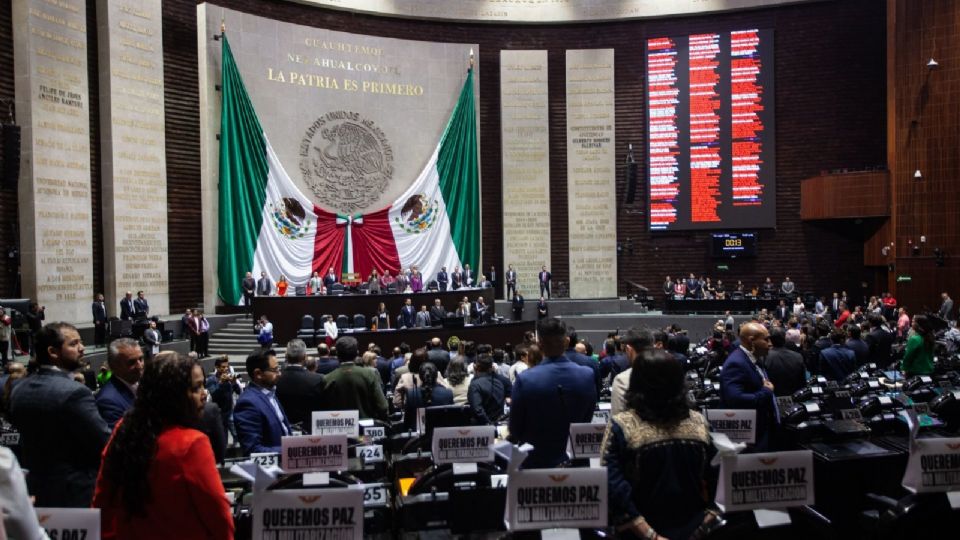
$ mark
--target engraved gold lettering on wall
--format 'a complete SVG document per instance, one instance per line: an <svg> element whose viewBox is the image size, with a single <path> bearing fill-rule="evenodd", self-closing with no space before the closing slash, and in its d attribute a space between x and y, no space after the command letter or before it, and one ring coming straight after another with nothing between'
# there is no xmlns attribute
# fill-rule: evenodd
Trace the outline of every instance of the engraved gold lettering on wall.
<svg viewBox="0 0 960 540"><path fill-rule="evenodd" d="M550 254L550 215L547 50L515 51L503 50L501 54L501 86L502 198L504 265L512 265L518 273L518 286L527 298L533 299L539 294L538 275L542 264L552 269Z"/></svg>
<svg viewBox="0 0 960 540"><path fill-rule="evenodd" d="M21 182L19 196L23 293L47 307L47 318L55 320L88 320L92 287L92 258L88 82L86 13L83 2L56 0L13 0L15 80L17 122L23 127Z"/></svg>
<svg viewBox="0 0 960 540"><path fill-rule="evenodd" d="M167 223L167 195L165 156L161 4L153 0L99 0L97 6L101 26L99 30L101 79L109 82L101 87L102 124L111 126L103 134L105 283L108 306L115 307L125 291L144 290L151 306L151 314L163 314L169 311Z"/></svg>
<svg viewBox="0 0 960 540"><path fill-rule="evenodd" d="M600 298L617 297L615 170L614 59L614 49L566 50L568 220L569 236L570 293L572 298Z"/></svg>
<svg viewBox="0 0 960 540"><path fill-rule="evenodd" d="M422 172L440 139L466 77L471 47L479 55L478 45L394 39L308 27L220 8L207 12L205 34L218 34L223 21L234 58L264 131L282 166L306 196L323 209L340 213L375 212L394 202ZM353 151L337 132L323 134L310 129L326 115L341 112L356 114L358 129L372 135L355 151L380 153L383 159L364 156L377 170L361 172L357 168L329 160L321 162L302 154L305 140L318 150L336 148L339 156ZM220 65L221 45L210 41L207 56L212 65ZM357 185L363 196L332 185L338 183L344 186ZM219 83L220 71L209 72L210 80ZM214 126L220 120L208 115Z"/></svg>

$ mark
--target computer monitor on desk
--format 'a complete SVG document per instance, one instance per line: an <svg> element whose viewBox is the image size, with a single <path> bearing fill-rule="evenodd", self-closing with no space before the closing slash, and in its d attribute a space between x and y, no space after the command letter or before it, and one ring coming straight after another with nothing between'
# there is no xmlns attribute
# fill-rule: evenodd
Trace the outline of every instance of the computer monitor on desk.
<svg viewBox="0 0 960 540"><path fill-rule="evenodd" d="M426 407L424 415L424 434L428 444L432 443L433 430L438 427L451 427L470 426L472 423L472 415L468 406L464 405L447 405L441 406Z"/></svg>

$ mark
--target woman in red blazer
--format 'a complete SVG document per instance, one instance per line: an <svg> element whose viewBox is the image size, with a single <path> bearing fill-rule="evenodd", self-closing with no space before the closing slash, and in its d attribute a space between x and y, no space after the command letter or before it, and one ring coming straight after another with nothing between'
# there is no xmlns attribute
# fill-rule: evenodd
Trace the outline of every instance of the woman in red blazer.
<svg viewBox="0 0 960 540"><path fill-rule="evenodd" d="M93 500L93 507L101 509L102 539L232 539L234 535L233 517L216 467L210 442L203 433L190 427L196 424L206 399L203 374L198 363L182 355L171 354L147 364L133 407L117 425L110 441L104 451Z"/></svg>

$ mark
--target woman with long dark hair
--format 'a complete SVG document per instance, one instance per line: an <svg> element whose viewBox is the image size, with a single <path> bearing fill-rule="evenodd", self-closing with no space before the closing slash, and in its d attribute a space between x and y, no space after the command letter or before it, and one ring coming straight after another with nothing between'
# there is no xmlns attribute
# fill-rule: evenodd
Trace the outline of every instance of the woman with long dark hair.
<svg viewBox="0 0 960 540"><path fill-rule="evenodd" d="M233 518L215 463L210 443L206 435L195 429L206 399L202 369L196 361L181 354L155 360L146 366L133 407L118 423L104 452L94 495L93 506L101 509L103 538L178 539L208 538L232 539L234 534Z"/></svg>
<svg viewBox="0 0 960 540"><path fill-rule="evenodd" d="M901 364L901 368L906 377L917 375L930 375L934 372L933 360L934 342L934 331L927 316L920 314L913 317L911 328Z"/></svg>
<svg viewBox="0 0 960 540"><path fill-rule="evenodd" d="M467 403L469 385L472 379L463 356L458 355L452 359L448 365L446 372L446 380L453 393L454 404L463 405Z"/></svg>
<svg viewBox="0 0 960 540"><path fill-rule="evenodd" d="M438 383L440 376L437 367L431 362L427 361L421 364L418 372L420 384L411 389L407 390L404 406L404 429L409 430L416 429L417 409L432 406L454 405L453 392Z"/></svg>
<svg viewBox="0 0 960 540"><path fill-rule="evenodd" d="M687 401L683 366L666 351L650 350L642 353L635 359L626 398L627 409L613 416L603 439L603 461L608 470L610 523L614 525L622 538L660 539L664 538L688 538L699 528L712 522L716 515L709 511L704 479L713 451L707 422L699 412L691 411Z"/></svg>

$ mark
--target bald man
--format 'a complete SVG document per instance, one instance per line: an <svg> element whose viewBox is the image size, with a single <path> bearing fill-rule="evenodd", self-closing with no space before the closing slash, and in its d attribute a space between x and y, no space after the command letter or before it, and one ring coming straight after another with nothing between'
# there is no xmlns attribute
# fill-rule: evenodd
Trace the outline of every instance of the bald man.
<svg viewBox="0 0 960 540"><path fill-rule="evenodd" d="M743 324L740 330L740 346L729 355L724 364L720 374L720 394L722 407L730 409L756 409L757 418L755 451L763 452L768 450L770 433L778 421L773 384L769 380L757 363L759 359L764 358L771 346L769 334L764 326L755 322Z"/></svg>

